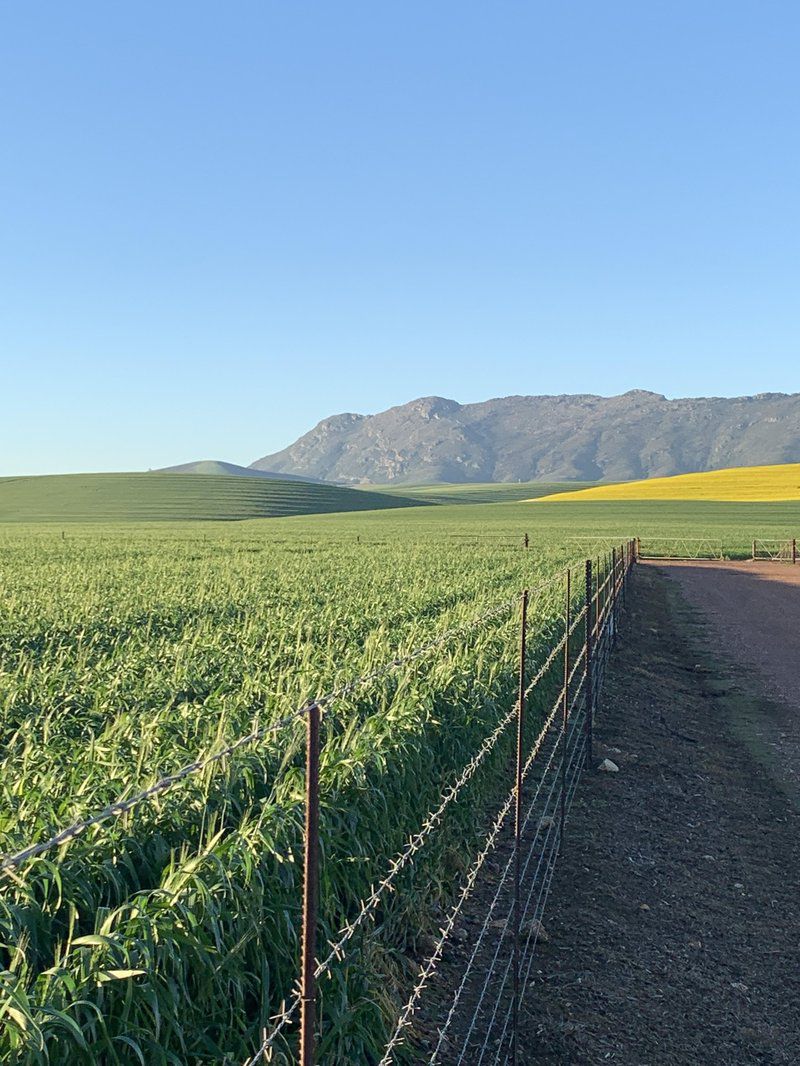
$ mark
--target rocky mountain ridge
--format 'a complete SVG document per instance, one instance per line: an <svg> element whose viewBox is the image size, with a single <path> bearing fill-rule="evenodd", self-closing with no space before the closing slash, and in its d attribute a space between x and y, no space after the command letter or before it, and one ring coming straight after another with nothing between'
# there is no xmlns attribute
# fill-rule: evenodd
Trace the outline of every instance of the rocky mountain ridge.
<svg viewBox="0 0 800 1066"><path fill-rule="evenodd" d="M672 399L645 390L634 390L610 398L587 394L547 396L509 396L466 405L438 396L420 398L374 415L343 413L325 419L287 448L255 461L250 468L351 484L455 483L545 480L623 480L740 466L800 461L800 394L764 393L752 396Z"/></svg>

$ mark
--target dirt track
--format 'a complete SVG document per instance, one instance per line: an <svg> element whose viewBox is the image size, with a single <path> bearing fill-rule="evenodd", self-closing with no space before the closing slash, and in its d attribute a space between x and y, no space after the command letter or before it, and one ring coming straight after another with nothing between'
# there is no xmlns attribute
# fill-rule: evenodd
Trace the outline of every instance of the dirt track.
<svg viewBox="0 0 800 1066"><path fill-rule="evenodd" d="M705 644L710 654L723 657L733 684L747 692L758 713L745 713L750 720L740 735L777 779L800 800L800 565L761 563L672 562L659 564L659 569L678 583L682 597L705 623Z"/></svg>
<svg viewBox="0 0 800 1066"><path fill-rule="evenodd" d="M524 1063L574 1064L621 1063L631 1066L794 1064L800 1059L800 809L796 804L798 711L795 699L799 669L800 590L778 579L798 580L789 567L669 565L670 580L652 565L638 569L625 635L615 659L598 720L601 750L621 766L618 774L587 773L581 784L544 922L548 932L525 1001Z"/></svg>
<svg viewBox="0 0 800 1066"><path fill-rule="evenodd" d="M712 631L710 636L719 638L728 655L757 670L768 691L794 706L800 706L800 566L772 563L663 562L657 567L679 582L684 598L706 616Z"/></svg>

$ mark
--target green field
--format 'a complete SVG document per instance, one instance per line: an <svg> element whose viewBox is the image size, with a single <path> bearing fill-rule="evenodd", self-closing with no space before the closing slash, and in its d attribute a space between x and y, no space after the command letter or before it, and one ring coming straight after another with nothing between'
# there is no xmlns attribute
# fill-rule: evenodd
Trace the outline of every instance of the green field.
<svg viewBox="0 0 800 1066"><path fill-rule="evenodd" d="M456 485L440 486L353 488L298 480L274 480L254 472L250 478L213 472L216 464L192 464L207 473L160 472L0 478L0 522L73 522L242 520L256 518L372 510L426 504L509 502L585 488L584 483L537 483L498 485Z"/></svg>
<svg viewBox="0 0 800 1066"><path fill-rule="evenodd" d="M271 480L259 477L151 472L144 473L61 475L0 479L0 521L28 522L231 520L410 506L412 502L397 494L392 496L331 485L291 480Z"/></svg>
<svg viewBox="0 0 800 1066"><path fill-rule="evenodd" d="M563 566L626 536L713 536L744 555L753 537L789 537L800 532L800 504L550 503L444 505L237 522L42 524L9 523L0 528L0 721L3 743L0 851L11 852L278 717L294 707L513 598ZM122 817L83 835L61 851L31 861L4 885L0 910L3 949L3 1061L18 1063L242 1063L295 979L303 802L302 723L298 721ZM514 702L518 619L511 605L501 618L450 640L438 651L335 700L323 716L323 928L331 935L343 924L481 741ZM476 812L495 796L511 750L501 745L443 825L435 845L356 939L336 978L323 984L324 1062L371 1062L393 1021L398 994L413 976L417 936L434 927L477 838ZM538 662L560 632L563 588L558 582L533 604L532 661Z"/></svg>
<svg viewBox="0 0 800 1066"><path fill-rule="evenodd" d="M559 494L578 491L591 487L593 482L566 482L482 483L391 486L373 486L377 491L419 500L430 503L446 504L455 503L487 503L518 502L558 493Z"/></svg>

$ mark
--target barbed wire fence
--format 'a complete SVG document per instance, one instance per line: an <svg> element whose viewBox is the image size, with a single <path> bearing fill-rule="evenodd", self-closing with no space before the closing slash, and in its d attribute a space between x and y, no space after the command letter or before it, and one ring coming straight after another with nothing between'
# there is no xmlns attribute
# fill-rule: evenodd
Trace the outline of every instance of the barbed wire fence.
<svg viewBox="0 0 800 1066"><path fill-rule="evenodd" d="M585 559L580 608L573 613L573 568L568 568L555 579L565 584L564 635L555 643L536 670L529 673L527 646L529 591L521 595L519 697L443 794L420 828L390 864L387 873L362 903L321 961L317 959L319 860L319 713L308 715L306 778L307 789L301 962L296 991L283 1007L244 1066L270 1060L278 1045L288 1058L295 1054L285 1037L287 1029L298 1023L296 1060L303 1066L316 1063L318 983L342 957L346 946L396 884L400 872L409 866L440 824L444 815L513 722L517 725L515 782L492 822L474 862L465 875L430 953L421 967L407 1001L399 1008L395 1024L378 1066L409 1060L435 1063L460 1062L478 1046L479 1061L518 1062L519 1006L527 987L541 919L580 773L592 756L594 712L627 592L628 577L636 558L636 540L628 540L595 561ZM415 1022L425 1007L425 995L435 977L448 942L485 871L488 857L504 844L510 852L474 948L433 1047L427 1056L419 1042ZM450 1034L469 985L479 970L496 912L504 914L478 1000L470 999L471 1022L456 1059ZM529 698L562 657L564 680L530 747L526 722ZM530 780L531 796L523 796ZM512 946L503 956L503 944Z"/></svg>
<svg viewBox="0 0 800 1066"><path fill-rule="evenodd" d="M549 888L581 770L592 759L594 714L627 591L629 574L638 556L638 540L631 539L556 573L535 588L488 608L470 621L448 629L430 641L328 691L265 725L256 724L249 732L143 788L125 794L98 811L0 859L0 875L18 881L20 868L35 857L64 848L83 834L126 814L208 768L304 719L305 725L305 810L301 947L296 987L271 1020L245 1066L271 1060L276 1049L305 1066L317 1062L319 984L345 959L346 951L399 882L500 743L516 725L515 780L484 837L481 848L457 889L434 948L422 966L383 1051L379 1066L387 1066L410 1051L416 1061L444 1064L478 1056L477 1062L518 1062L519 1008L527 987ZM420 826L389 863L385 873L318 957L320 858L320 725L323 711L357 690L423 658L479 629L503 619L509 621L520 604L518 698L479 745L471 759L450 780ZM426 997L450 938L477 887L488 881L487 861L493 852L504 855L503 873L493 886L492 902L450 1002L437 1024L435 1039L426 1051L419 1045L416 1021L429 1008ZM564 583L563 634L536 665L528 652L529 606L537 597ZM539 709L529 703L539 688L551 690L554 674L563 666L558 692L531 739ZM457 1022L466 1004L472 1013L466 1032Z"/></svg>

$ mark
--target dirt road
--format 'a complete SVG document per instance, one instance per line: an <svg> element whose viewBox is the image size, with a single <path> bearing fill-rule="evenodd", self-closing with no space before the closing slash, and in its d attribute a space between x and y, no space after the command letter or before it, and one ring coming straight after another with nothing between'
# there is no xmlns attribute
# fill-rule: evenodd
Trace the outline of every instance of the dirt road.
<svg viewBox="0 0 800 1066"><path fill-rule="evenodd" d="M657 568L677 583L682 597L704 624L703 643L708 654L722 659L731 684L749 695L732 717L740 727L740 736L770 773L800 801L800 565L750 562L660 562Z"/></svg>
<svg viewBox="0 0 800 1066"><path fill-rule="evenodd" d="M788 738L778 754L771 747L781 722L786 733L796 712L800 588L782 585L776 568L670 565L670 579L653 566L638 568L624 637L614 661L598 719L599 751L619 764L619 774L587 772L580 785L545 917L547 932L525 1000L524 1063L592 1064L609 1062L633 1066L693 1066L700 1063L790 1065L800 1058L800 815L793 799Z"/></svg>

